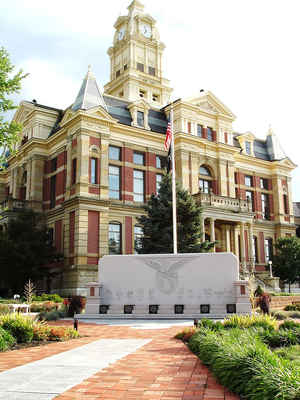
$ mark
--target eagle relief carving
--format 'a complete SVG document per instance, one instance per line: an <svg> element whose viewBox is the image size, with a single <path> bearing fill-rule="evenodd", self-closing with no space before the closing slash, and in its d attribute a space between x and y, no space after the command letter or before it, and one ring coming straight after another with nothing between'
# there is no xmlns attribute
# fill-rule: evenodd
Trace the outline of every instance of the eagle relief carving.
<svg viewBox="0 0 300 400"><path fill-rule="evenodd" d="M178 287L178 272L183 266L198 257L194 256L189 257L175 258L173 257L151 258L142 257L138 258L143 261L146 265L156 271L156 282L158 290L163 293L168 295L173 293Z"/></svg>

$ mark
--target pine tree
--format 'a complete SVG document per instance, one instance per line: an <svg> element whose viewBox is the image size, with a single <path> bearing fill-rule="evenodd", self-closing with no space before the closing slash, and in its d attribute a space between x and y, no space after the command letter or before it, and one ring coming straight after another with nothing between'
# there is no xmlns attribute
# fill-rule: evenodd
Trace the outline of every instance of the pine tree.
<svg viewBox="0 0 300 400"><path fill-rule="evenodd" d="M139 254L166 254L173 253L173 237L172 202L172 187L170 174L164 174L157 196L153 194L145 207L146 215L138 218L138 222L142 226L144 235L136 245L136 249ZM178 246L178 253L196 253L209 251L215 244L207 241L201 243L202 232L201 231L201 207L197 204L192 196L177 183L176 186L177 208L177 224Z"/></svg>

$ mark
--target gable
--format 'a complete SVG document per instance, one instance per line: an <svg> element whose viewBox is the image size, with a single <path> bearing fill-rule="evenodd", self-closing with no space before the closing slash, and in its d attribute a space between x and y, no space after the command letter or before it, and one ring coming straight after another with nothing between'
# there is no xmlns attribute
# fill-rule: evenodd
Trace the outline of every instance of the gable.
<svg viewBox="0 0 300 400"><path fill-rule="evenodd" d="M199 96L187 99L186 102L187 102L196 106L200 108L205 111L217 114L222 114L232 119L236 118L232 111L226 106L214 95L209 91L204 92Z"/></svg>

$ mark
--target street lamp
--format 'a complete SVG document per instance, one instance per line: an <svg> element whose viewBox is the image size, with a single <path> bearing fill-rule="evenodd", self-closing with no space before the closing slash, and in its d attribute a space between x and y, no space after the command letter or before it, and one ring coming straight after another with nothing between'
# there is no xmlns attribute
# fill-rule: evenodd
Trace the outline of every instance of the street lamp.
<svg viewBox="0 0 300 400"><path fill-rule="evenodd" d="M272 268L272 261L270 260L268 261L270 272L270 277L272 278L273 277Z"/></svg>

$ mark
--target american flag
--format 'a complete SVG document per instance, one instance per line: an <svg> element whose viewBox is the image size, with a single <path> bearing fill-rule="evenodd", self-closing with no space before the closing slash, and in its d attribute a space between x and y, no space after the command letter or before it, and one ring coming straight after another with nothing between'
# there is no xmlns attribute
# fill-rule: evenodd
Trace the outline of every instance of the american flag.
<svg viewBox="0 0 300 400"><path fill-rule="evenodd" d="M164 147L165 151L168 151L170 147L172 138L172 133L171 122L168 122L167 130L166 132L166 136L164 144Z"/></svg>

